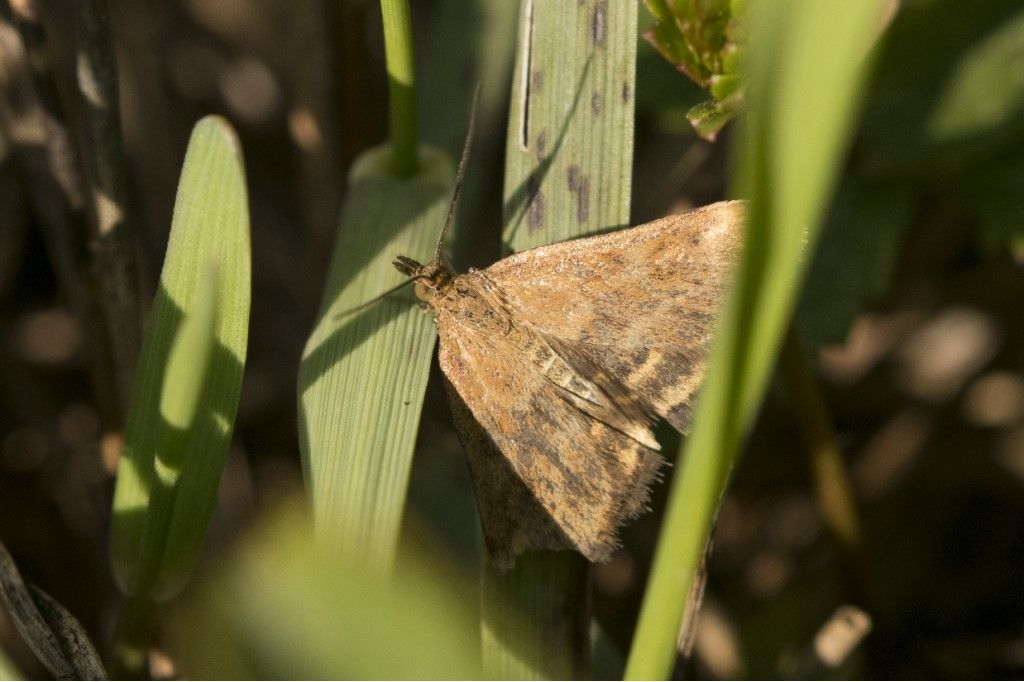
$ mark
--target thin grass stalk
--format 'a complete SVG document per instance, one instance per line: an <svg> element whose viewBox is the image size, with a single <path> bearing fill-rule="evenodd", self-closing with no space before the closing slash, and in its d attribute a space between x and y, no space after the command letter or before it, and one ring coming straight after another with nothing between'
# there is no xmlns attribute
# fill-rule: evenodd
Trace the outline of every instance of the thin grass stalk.
<svg viewBox="0 0 1024 682"><path fill-rule="evenodd" d="M880 15L881 2L819 3L815 0L789 0L756 4L751 20L750 99L737 152L734 191L750 200L745 247L730 300L723 314L692 432L685 443L682 466L677 468L626 672L627 679L668 679L676 659L678 635L687 598L697 575L715 513L744 438L759 405L792 309L806 261L804 251L812 249L850 130L865 63L864 54Z"/></svg>
<svg viewBox="0 0 1024 682"><path fill-rule="evenodd" d="M829 415L823 394L804 347L795 328L791 327L783 343L779 364L780 377L796 413L798 429L808 453L816 496L827 526L848 556L857 556L862 546L862 533L851 482L845 470L832 421Z"/></svg>
<svg viewBox="0 0 1024 682"><path fill-rule="evenodd" d="M90 221L90 268L96 282L98 298L110 343L119 420L122 424L127 414L134 372L142 338L142 313L140 305L137 254L132 227L127 218L125 170L122 143L116 61L113 53L106 0L81 0L78 4L77 82L86 124L79 148L89 183Z"/></svg>
<svg viewBox="0 0 1024 682"><path fill-rule="evenodd" d="M843 556L843 564L851 592L851 598L861 601L866 597L863 570L863 534L852 483L842 456L834 426L819 381L796 328L791 325L783 342L779 360L779 376L789 398L800 437L806 450L816 500L827 527Z"/></svg>
<svg viewBox="0 0 1024 682"><path fill-rule="evenodd" d="M409 177L419 169L415 75L414 52L411 19L408 0L381 0L385 46L385 52L389 89L389 134L391 149L390 163L392 172L399 177Z"/></svg>

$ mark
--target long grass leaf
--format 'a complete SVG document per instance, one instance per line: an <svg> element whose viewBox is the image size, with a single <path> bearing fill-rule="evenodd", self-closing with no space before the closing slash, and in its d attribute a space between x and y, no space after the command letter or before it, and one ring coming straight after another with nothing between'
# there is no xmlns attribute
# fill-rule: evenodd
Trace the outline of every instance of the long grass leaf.
<svg viewBox="0 0 1024 682"><path fill-rule="evenodd" d="M856 94L864 72L866 47L882 13L880 0L853 3L789 0L757 3L752 10L749 113L744 120L734 191L750 199L746 244L732 295L723 315L691 435L685 443L683 463L677 470L626 673L627 679L668 678L676 655L676 644L686 598L702 559L713 517L746 432L760 402L804 272L806 250L814 244L824 206L828 200L856 108Z"/></svg>
<svg viewBox="0 0 1024 682"><path fill-rule="evenodd" d="M195 126L185 158L161 278L139 360L115 492L111 536L111 558L119 585L126 595L137 595L140 569L147 565L153 582L145 587L158 599L170 597L186 580L200 549L213 506L235 418L247 345L250 298L250 256L248 204L240 145L229 123L217 117L206 117ZM183 459L176 468L173 496L161 510L151 506L158 456L180 447ZM172 348L187 316L200 321L200 326L216 331L212 349L202 339L190 348L181 347L174 368L170 368ZM214 262L219 273L215 285L202 273ZM209 325L214 309L216 324ZM178 400L167 401L171 391Z"/></svg>
<svg viewBox="0 0 1024 682"><path fill-rule="evenodd" d="M375 302L370 302L403 280L391 263L398 254L429 262L444 219L454 173L446 155L421 148L418 173L407 178L393 177L388 148L378 148L360 158L352 171L319 319L307 343L299 374L300 443L314 514L320 532L350 550L350 554L380 567L389 567L397 544L412 455L436 333L430 319L416 303L410 286Z"/></svg>
<svg viewBox="0 0 1024 682"><path fill-rule="evenodd" d="M4 545L0 542L0 597L5 604L15 627L31 650L53 675L59 679L71 679L75 674L75 668L61 647L59 641L40 612L17 568L16 564Z"/></svg>

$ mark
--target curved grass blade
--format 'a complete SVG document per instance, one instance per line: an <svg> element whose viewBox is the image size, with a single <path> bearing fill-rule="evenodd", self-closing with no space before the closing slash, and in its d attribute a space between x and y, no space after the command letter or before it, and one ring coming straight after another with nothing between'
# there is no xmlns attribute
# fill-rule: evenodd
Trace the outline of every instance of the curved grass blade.
<svg viewBox="0 0 1024 682"><path fill-rule="evenodd" d="M29 588L32 598L75 670L75 675L78 679L89 680L106 680L107 675L98 653L81 624L73 615L51 596L34 585L30 585Z"/></svg>
<svg viewBox="0 0 1024 682"><path fill-rule="evenodd" d="M732 467L763 395L806 265L805 251L813 246L850 131L865 66L865 48L878 24L883 1L852 3L788 0L759 3L752 7L749 112L744 119L733 191L750 199L746 244L732 295L723 314L690 437L685 441L683 463L677 469L626 673L628 679L667 679L675 660L677 639L686 599L700 565L714 515Z"/></svg>
<svg viewBox="0 0 1024 682"><path fill-rule="evenodd" d="M106 679L106 673L94 646L77 619L52 597L34 585L24 582L11 556L4 545L0 542L0 597L5 603L14 625L30 648L51 673L58 679L78 679L99 680ZM7 663L0 651L0 680L14 674L3 668Z"/></svg>

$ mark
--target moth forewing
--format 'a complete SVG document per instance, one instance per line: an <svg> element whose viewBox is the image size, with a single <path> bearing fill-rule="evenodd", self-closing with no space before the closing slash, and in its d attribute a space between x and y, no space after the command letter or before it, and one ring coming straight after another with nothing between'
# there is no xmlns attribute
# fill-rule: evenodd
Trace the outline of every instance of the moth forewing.
<svg viewBox="0 0 1024 682"><path fill-rule="evenodd" d="M714 323L742 239L743 203L723 202L621 231L549 245L512 255L479 272L456 274L441 262L421 266L405 260L403 272L418 280L417 294L435 312L441 367L448 379L456 426L468 458L488 547L498 570L508 569L518 554L528 549L574 549L595 561L605 560L617 544L617 528L645 508L649 487L662 463L648 422L657 415L683 431L701 381Z"/></svg>

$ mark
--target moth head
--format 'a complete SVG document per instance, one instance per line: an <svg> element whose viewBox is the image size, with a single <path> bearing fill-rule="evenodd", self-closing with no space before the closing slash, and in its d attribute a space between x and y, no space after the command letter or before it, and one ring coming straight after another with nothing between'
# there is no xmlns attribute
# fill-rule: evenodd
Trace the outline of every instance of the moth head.
<svg viewBox="0 0 1024 682"><path fill-rule="evenodd" d="M424 265L413 259L405 256L399 256L392 262L397 270L415 282L415 293L418 298L428 302L436 296L449 282L452 276L452 270L441 261L437 260Z"/></svg>

